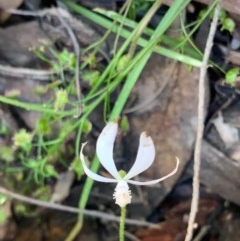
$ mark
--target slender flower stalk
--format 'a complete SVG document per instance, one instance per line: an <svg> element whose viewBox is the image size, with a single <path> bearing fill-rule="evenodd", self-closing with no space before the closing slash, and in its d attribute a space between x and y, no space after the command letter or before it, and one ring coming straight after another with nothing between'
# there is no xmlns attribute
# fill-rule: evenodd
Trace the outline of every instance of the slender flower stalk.
<svg viewBox="0 0 240 241"><path fill-rule="evenodd" d="M124 236L125 226L126 210L126 206L122 207L121 208L121 214L120 218L119 231L119 241L124 241Z"/></svg>

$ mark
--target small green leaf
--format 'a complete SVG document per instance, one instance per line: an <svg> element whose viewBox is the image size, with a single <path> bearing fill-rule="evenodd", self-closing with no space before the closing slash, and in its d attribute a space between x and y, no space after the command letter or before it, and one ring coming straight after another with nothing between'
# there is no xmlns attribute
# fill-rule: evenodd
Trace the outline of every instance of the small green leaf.
<svg viewBox="0 0 240 241"><path fill-rule="evenodd" d="M37 170L39 168L40 164L37 160L33 159L31 159L27 160L24 164L26 166L31 169L36 169Z"/></svg>
<svg viewBox="0 0 240 241"><path fill-rule="evenodd" d="M96 67L97 60L95 55L94 54L90 54L90 55L83 57L83 61L81 67L81 69L83 69L87 66L89 66L91 69Z"/></svg>
<svg viewBox="0 0 240 241"><path fill-rule="evenodd" d="M65 105L67 104L69 100L68 99L68 95L67 91L63 89L58 89L60 90L57 90L56 94L56 98L54 104L54 109L57 110L64 109Z"/></svg>
<svg viewBox="0 0 240 241"><path fill-rule="evenodd" d="M225 77L226 83L232 86L234 86L236 82L237 77L240 71L240 69L236 67L234 68L233 68L229 70L226 72Z"/></svg>
<svg viewBox="0 0 240 241"><path fill-rule="evenodd" d="M3 209L1 207L0 209L0 224L2 224L6 223L7 220L6 215Z"/></svg>
<svg viewBox="0 0 240 241"><path fill-rule="evenodd" d="M26 214L27 213L27 209L25 205L22 203L17 203L15 206L15 210L17 214Z"/></svg>
<svg viewBox="0 0 240 241"><path fill-rule="evenodd" d="M0 121L0 134L5 135L6 135L10 134L10 130L8 126L6 125L7 124L2 121Z"/></svg>
<svg viewBox="0 0 240 241"><path fill-rule="evenodd" d="M83 124L83 130L82 128L83 133L88 134L92 129L92 123L87 119L86 119Z"/></svg>
<svg viewBox="0 0 240 241"><path fill-rule="evenodd" d="M45 175L47 177L58 177L58 174L55 169L53 165L49 164L47 164L44 169Z"/></svg>
<svg viewBox="0 0 240 241"><path fill-rule="evenodd" d="M74 171L76 173L77 177L77 179L80 179L83 174L84 174L84 170L82 166L81 161L79 157L75 158L73 162L71 164L69 169Z"/></svg>
<svg viewBox="0 0 240 241"><path fill-rule="evenodd" d="M7 198L8 197L0 193L0 205L2 205L6 202Z"/></svg>
<svg viewBox="0 0 240 241"><path fill-rule="evenodd" d="M127 118L127 116L123 116L121 119L120 124L120 126L122 130L124 135L128 132L130 127L129 126L129 122Z"/></svg>
<svg viewBox="0 0 240 241"><path fill-rule="evenodd" d="M117 72L120 72L124 70L129 62L130 58L130 56L128 55L124 55L119 59L116 69L117 67Z"/></svg>
<svg viewBox="0 0 240 241"><path fill-rule="evenodd" d="M12 148L8 146L0 146L1 159L7 162L13 162L14 160L14 152L13 148Z"/></svg>
<svg viewBox="0 0 240 241"><path fill-rule="evenodd" d="M67 63L71 54L69 54L71 53L66 50L68 49L64 49L61 53L58 54L59 62L63 65Z"/></svg>
<svg viewBox="0 0 240 241"><path fill-rule="evenodd" d="M228 18L225 18L222 24L221 31L226 30L230 32L230 33L234 33L233 32L235 28L235 21L234 23L233 19L226 17Z"/></svg>
<svg viewBox="0 0 240 241"><path fill-rule="evenodd" d="M207 11L207 9L205 8L201 10L198 15L198 19L202 19L206 13ZM211 13L210 12L210 14L211 14Z"/></svg>
<svg viewBox="0 0 240 241"><path fill-rule="evenodd" d="M13 143L15 147L20 147L26 151L26 152L30 151L31 147L32 138L33 136L32 134L27 132L25 129L21 129L19 132L14 135L13 139Z"/></svg>
<svg viewBox="0 0 240 241"><path fill-rule="evenodd" d="M52 67L55 72L59 72L63 69L62 68L59 64L60 63L54 63L53 62Z"/></svg>
<svg viewBox="0 0 240 241"><path fill-rule="evenodd" d="M82 80L89 83L92 86L94 86L95 82L96 84L97 82L100 77L100 73L97 71L86 71L82 76Z"/></svg>
<svg viewBox="0 0 240 241"><path fill-rule="evenodd" d="M222 24L225 19L226 19L227 15L225 10L223 9L222 8L219 15L219 19Z"/></svg>
<svg viewBox="0 0 240 241"><path fill-rule="evenodd" d="M46 119L41 118L37 121L36 125L35 130L36 128L37 133L41 135L46 135L50 133L50 128L49 121Z"/></svg>
<svg viewBox="0 0 240 241"><path fill-rule="evenodd" d="M74 70L76 61L75 55L67 50L68 49L64 49L61 53L58 54L58 58L59 64L61 67L61 68L66 69Z"/></svg>
<svg viewBox="0 0 240 241"><path fill-rule="evenodd" d="M44 94L46 94L47 90L46 86L44 86L39 84L37 85L36 86L34 90L34 93L40 96Z"/></svg>

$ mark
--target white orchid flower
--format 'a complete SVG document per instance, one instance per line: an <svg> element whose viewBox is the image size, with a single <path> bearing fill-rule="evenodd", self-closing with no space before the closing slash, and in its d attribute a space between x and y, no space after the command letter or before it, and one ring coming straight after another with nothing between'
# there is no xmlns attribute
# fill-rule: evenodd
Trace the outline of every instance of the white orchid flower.
<svg viewBox="0 0 240 241"><path fill-rule="evenodd" d="M140 137L140 141L139 145L136 159L134 164L128 173L126 173L123 171L118 172L115 165L113 158L113 152L114 142L117 135L118 129L118 124L114 122L109 122L105 127L101 133L97 141L96 150L99 160L103 167L110 173L113 178L104 177L93 172L88 168L84 159L83 149L86 144L85 142L81 148L80 157L85 173L91 178L96 181L104 182L109 183L117 183L113 197L116 201L116 205L117 204L121 207L123 207L130 203L131 203L131 192L129 189L128 183L138 185L151 185L156 184L162 181L175 174L178 168L179 164L179 160L177 159L176 167L172 172L165 176L159 179L142 182L138 181L130 180L132 178L143 172L151 166L154 160L155 156L155 149L154 144L151 137L145 132L141 133Z"/></svg>

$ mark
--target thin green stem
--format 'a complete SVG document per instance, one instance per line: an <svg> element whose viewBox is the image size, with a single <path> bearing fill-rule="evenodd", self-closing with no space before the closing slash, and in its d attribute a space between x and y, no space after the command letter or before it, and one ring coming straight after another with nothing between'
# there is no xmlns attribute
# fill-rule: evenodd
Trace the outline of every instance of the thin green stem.
<svg viewBox="0 0 240 241"><path fill-rule="evenodd" d="M120 9L120 14L122 14L123 18L127 18L126 17L129 11L130 5L131 7L132 0L127 0L124 4L121 10ZM120 35L121 37L121 32L123 28L123 23L121 22L118 30L116 36L113 47L113 54L114 56L117 51L117 46ZM116 21L114 21L114 24L116 24Z"/></svg>
<svg viewBox="0 0 240 241"><path fill-rule="evenodd" d="M80 229L81 231L83 224L83 216L81 215L80 214L78 220L75 224L70 233L64 241L71 241L75 239L75 238L79 232Z"/></svg>
<svg viewBox="0 0 240 241"><path fill-rule="evenodd" d="M121 207L121 214L120 218L119 231L119 241L124 241L124 235L125 227L126 211L126 205L125 207Z"/></svg>
<svg viewBox="0 0 240 241"><path fill-rule="evenodd" d="M148 58L144 57L140 59L140 60L135 66L134 70L132 70L129 74L120 94L112 111L110 115L110 120L116 120L119 116L122 111L127 100L142 71L144 67L148 60Z"/></svg>
<svg viewBox="0 0 240 241"><path fill-rule="evenodd" d="M130 45L129 55L131 58L134 54L135 50L137 46L138 40L144 31L144 30L151 19L155 13L161 5L162 4L162 0L159 0L154 3L148 12L145 16L140 23L136 33L134 37L133 38L131 46Z"/></svg>
<svg viewBox="0 0 240 241"><path fill-rule="evenodd" d="M37 153L37 155L38 159L42 157L42 148L44 144L43 136L44 135L40 134L39 133L38 138Z"/></svg>
<svg viewBox="0 0 240 241"><path fill-rule="evenodd" d="M20 101L16 99L14 99L0 95L0 102L2 102L8 104L25 109L29 111L30 110L38 111L40 112L52 114L57 115L65 116L69 116L73 115L76 111L75 107L73 110L65 111L61 111L59 110L57 111L54 109L49 108L49 105L45 103L43 104L34 104Z"/></svg>

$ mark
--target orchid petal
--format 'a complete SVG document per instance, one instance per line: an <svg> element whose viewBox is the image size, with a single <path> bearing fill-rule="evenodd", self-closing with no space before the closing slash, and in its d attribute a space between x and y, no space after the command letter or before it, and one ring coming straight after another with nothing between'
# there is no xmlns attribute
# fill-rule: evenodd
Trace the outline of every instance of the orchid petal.
<svg viewBox="0 0 240 241"><path fill-rule="evenodd" d="M83 153L83 149L86 144L87 143L83 143L81 148L80 155L81 162L85 172L87 176L91 178L96 181L103 182L113 183L118 182L118 180L110 178L107 178L97 174L93 172L87 167L84 157Z"/></svg>
<svg viewBox="0 0 240 241"><path fill-rule="evenodd" d="M98 138L96 148L97 155L101 164L113 177L117 179L121 179L121 178L116 168L116 166L113 159L113 152L114 142L117 134L118 128L118 124L115 122L109 122L104 128Z"/></svg>
<svg viewBox="0 0 240 241"><path fill-rule="evenodd" d="M131 180L127 180L128 183L136 185L151 185L156 184L168 178L173 175L177 172L179 166L179 162L180 162L178 158L176 158L176 162L177 161L175 169L170 173L163 177L159 179L149 181L143 182Z"/></svg>
<svg viewBox="0 0 240 241"><path fill-rule="evenodd" d="M136 159L135 162L130 170L123 179L127 180L135 176L149 168L152 164L154 160L155 156L155 149L154 144L151 137L149 136L147 136L146 132L142 132L140 136L139 146Z"/></svg>

